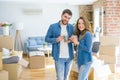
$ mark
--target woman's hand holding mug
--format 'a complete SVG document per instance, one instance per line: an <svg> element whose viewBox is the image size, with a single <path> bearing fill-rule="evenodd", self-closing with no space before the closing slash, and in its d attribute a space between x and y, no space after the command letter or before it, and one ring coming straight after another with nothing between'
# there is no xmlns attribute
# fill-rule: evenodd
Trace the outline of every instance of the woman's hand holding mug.
<svg viewBox="0 0 120 80"><path fill-rule="evenodd" d="M75 46L79 44L78 40L77 35L73 35L68 39L71 39L69 40L73 42Z"/></svg>

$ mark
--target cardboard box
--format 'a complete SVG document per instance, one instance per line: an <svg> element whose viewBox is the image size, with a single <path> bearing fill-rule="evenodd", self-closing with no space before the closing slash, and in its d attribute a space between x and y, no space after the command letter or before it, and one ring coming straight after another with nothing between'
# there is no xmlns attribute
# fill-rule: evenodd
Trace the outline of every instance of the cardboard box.
<svg viewBox="0 0 120 80"><path fill-rule="evenodd" d="M31 56L30 59L30 68L45 68L45 56Z"/></svg>
<svg viewBox="0 0 120 80"><path fill-rule="evenodd" d="M0 52L0 70L4 69L3 68L2 59L2 52Z"/></svg>
<svg viewBox="0 0 120 80"><path fill-rule="evenodd" d="M120 73L120 65L119 67L120 64L108 64L110 68L112 73Z"/></svg>
<svg viewBox="0 0 120 80"><path fill-rule="evenodd" d="M1 70L0 73L0 80L10 80L8 78L9 76L7 75L9 75L8 72L9 71Z"/></svg>
<svg viewBox="0 0 120 80"><path fill-rule="evenodd" d="M109 45L101 45L99 50L99 54L102 55L115 56L119 56L120 54L120 50L119 46Z"/></svg>
<svg viewBox="0 0 120 80"><path fill-rule="evenodd" d="M2 52L2 48L13 49L14 49L14 38L11 36L0 36L0 52Z"/></svg>
<svg viewBox="0 0 120 80"><path fill-rule="evenodd" d="M100 37L100 41L101 43L99 44L104 45L116 45L120 46L120 39L117 35L117 37L113 36L102 36Z"/></svg>
<svg viewBox="0 0 120 80"><path fill-rule="evenodd" d="M3 64L3 69L7 71L8 71L9 75L9 80L17 80L19 76L19 74L20 74L22 70L19 69L21 69L21 65L17 64Z"/></svg>
<svg viewBox="0 0 120 80"><path fill-rule="evenodd" d="M120 62L118 59L120 57L113 56L103 55L99 55L99 59L104 60L105 63L112 64L119 64Z"/></svg>

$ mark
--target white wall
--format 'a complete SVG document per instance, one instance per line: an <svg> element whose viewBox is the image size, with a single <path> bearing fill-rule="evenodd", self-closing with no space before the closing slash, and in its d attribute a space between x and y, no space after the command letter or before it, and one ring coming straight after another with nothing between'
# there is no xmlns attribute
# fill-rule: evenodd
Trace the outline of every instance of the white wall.
<svg viewBox="0 0 120 80"><path fill-rule="evenodd" d="M74 23L79 16L79 6L70 5L64 4L34 4L28 3L30 4L24 3L26 4L20 3L4 3L0 2L0 22L3 21L8 21L15 24L21 22L19 23L23 23L24 27L25 28L21 31L22 39L24 42L25 40L28 36L43 36L45 35L50 24L56 22L60 20L61 14L64 9L68 8L72 10L73 14L73 16L70 22L70 23ZM24 13L23 12L24 8L25 9L27 8L36 9L40 9L43 11L38 15L27 15Z"/></svg>

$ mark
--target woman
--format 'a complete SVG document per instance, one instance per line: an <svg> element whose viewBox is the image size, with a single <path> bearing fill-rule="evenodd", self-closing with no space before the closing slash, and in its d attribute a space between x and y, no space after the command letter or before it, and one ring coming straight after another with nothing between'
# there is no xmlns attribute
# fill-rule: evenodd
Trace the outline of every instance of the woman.
<svg viewBox="0 0 120 80"><path fill-rule="evenodd" d="M77 38L73 37L72 42L73 40L74 44L78 46L77 60L79 73L78 80L87 80L91 67L92 61L92 35L90 29L89 24L85 19L84 17L80 17L77 21L76 28L74 34L75 36L76 34Z"/></svg>

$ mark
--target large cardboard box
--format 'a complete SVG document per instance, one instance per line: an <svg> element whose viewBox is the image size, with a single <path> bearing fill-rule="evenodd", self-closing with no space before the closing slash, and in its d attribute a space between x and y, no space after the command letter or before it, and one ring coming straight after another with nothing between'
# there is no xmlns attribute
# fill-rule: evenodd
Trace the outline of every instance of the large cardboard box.
<svg viewBox="0 0 120 80"><path fill-rule="evenodd" d="M119 46L109 45L101 45L99 50L99 54L102 55L115 56L119 56L120 54L120 50Z"/></svg>
<svg viewBox="0 0 120 80"><path fill-rule="evenodd" d="M117 35L117 37L113 36L102 36L100 37L100 41L101 43L99 44L104 45L116 45L120 46L120 39Z"/></svg>
<svg viewBox="0 0 120 80"><path fill-rule="evenodd" d="M105 63L112 64L119 64L120 63L119 59L118 61L119 55L118 57L114 56L104 55L99 55L99 59L104 60Z"/></svg>
<svg viewBox="0 0 120 80"><path fill-rule="evenodd" d="M8 78L9 76L8 71L2 70L0 72L0 80L10 80Z"/></svg>
<svg viewBox="0 0 120 80"><path fill-rule="evenodd" d="M30 68L45 68L45 56L31 56L30 59Z"/></svg>
<svg viewBox="0 0 120 80"><path fill-rule="evenodd" d="M0 52L0 70L4 69L3 68L2 59L2 52Z"/></svg>
<svg viewBox="0 0 120 80"><path fill-rule="evenodd" d="M9 75L9 80L17 80L22 70L20 69L22 69L21 65L17 64L3 64L3 69L7 71L8 71Z"/></svg>
<svg viewBox="0 0 120 80"><path fill-rule="evenodd" d="M13 49L14 49L14 38L11 36L0 36L0 51L2 51L2 48Z"/></svg>

